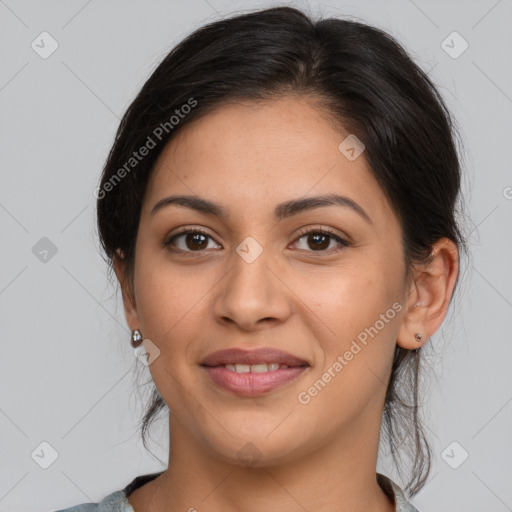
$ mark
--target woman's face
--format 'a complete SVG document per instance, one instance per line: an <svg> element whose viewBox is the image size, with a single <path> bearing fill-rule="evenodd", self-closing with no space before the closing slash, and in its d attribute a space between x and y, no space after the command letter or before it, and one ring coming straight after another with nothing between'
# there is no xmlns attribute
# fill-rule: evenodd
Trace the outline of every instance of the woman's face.
<svg viewBox="0 0 512 512"><path fill-rule="evenodd" d="M134 280L134 308L126 313L131 329L138 328L160 352L149 367L155 384L171 411L171 438L174 430L211 455L237 463L251 459L253 464L284 462L315 451L330 441L360 449L366 433L377 434L399 328L408 305L400 225L365 161L365 153L354 159L361 148L343 140L350 134L337 131L310 102L295 96L260 104L242 103L226 106L185 127L160 156L150 180L143 203L136 245ZM214 351L236 348L248 351L264 347L284 351L307 363L307 368L274 370L285 380L275 388L261 383L272 375L254 372L234 376L227 367L208 370L201 364ZM193 197L214 203L225 213L221 216L169 202L152 211L161 200L176 195ZM318 207L296 208L304 201L322 196L341 196L349 199ZM184 229L200 229L203 233L176 236ZM212 378L214 374L233 384L223 387ZM326 228L334 235L321 235Z"/></svg>

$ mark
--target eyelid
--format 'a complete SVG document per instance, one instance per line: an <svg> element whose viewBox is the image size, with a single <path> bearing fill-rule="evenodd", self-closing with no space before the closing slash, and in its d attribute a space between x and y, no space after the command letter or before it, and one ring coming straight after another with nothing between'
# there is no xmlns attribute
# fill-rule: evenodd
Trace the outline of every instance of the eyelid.
<svg viewBox="0 0 512 512"><path fill-rule="evenodd" d="M301 229L296 236L295 240L299 239L305 235L312 233L323 233L338 239L342 240L348 244L349 242L349 236L339 233L332 228L318 224L317 225L309 226Z"/></svg>

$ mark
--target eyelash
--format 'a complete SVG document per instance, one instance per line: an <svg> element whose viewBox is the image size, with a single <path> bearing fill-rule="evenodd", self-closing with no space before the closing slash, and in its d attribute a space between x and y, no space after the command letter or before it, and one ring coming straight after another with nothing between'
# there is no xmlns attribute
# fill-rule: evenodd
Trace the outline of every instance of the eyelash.
<svg viewBox="0 0 512 512"><path fill-rule="evenodd" d="M333 251L332 249L315 251L311 250L305 252L318 253L316 252L330 254L334 252L338 252L345 248L350 246L350 243L345 240L328 228L322 228L308 229L306 228L299 233L295 240L295 242L306 236L312 234L319 234L326 235L332 238L340 244L343 248L338 248ZM188 234L202 234L206 237L213 239L209 233L199 228L195 228L193 229L185 229L174 234L163 242L163 247L174 253L178 253L192 255L196 253L206 252L204 250L196 251L185 251L178 249L172 247L172 242L180 236Z"/></svg>

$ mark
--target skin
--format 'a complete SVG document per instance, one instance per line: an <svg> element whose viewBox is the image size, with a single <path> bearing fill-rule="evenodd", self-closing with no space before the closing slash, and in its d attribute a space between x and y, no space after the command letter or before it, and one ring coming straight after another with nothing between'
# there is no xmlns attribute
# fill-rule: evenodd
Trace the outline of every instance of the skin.
<svg viewBox="0 0 512 512"><path fill-rule="evenodd" d="M144 197L136 246L133 282L122 285L126 318L130 329L139 329L161 352L149 366L154 382L169 408L170 453L167 472L132 493L128 499L136 512L159 510L238 511L394 511L394 506L375 480L378 443L385 393L396 345L409 349L419 348L438 328L445 317L458 272L458 250L452 242L442 238L435 246L431 264L416 267L411 279L406 283L400 225L385 196L367 166L364 155L350 162L337 147L348 134L336 129L316 105L304 98L291 96L259 104L241 103L228 105L185 127L167 146L157 162ZM307 360L311 366L298 379L270 393L255 397L241 397L216 387L198 364L208 353L225 348L274 346ZM365 328L372 326L396 302L403 307L308 404L301 404L296 397L319 379ZM350 197L368 213L371 223L349 208L329 205L276 221L273 217L274 206L284 201L333 193ZM172 194L196 195L223 205L230 215L223 220L182 206L170 205L151 215L154 204ZM347 247L328 237L320 250L311 236L299 234L299 229L329 228L351 244ZM174 240L175 253L163 247L162 242L182 227L206 229L210 238L195 240L185 235ZM248 235L258 241L264 252L249 265L235 250ZM257 449L260 457L248 467L236 455L250 441ZM115 271L121 283L126 274L121 252L115 260ZM422 342L415 340L415 333L422 332Z"/></svg>

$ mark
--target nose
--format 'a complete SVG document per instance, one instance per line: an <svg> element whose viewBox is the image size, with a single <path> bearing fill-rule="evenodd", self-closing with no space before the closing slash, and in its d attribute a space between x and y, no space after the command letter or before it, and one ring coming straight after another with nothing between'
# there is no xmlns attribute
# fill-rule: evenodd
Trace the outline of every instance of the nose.
<svg viewBox="0 0 512 512"><path fill-rule="evenodd" d="M214 306L215 319L224 325L233 326L246 331L257 330L273 324L279 324L285 321L290 316L292 307L291 298L292 294L279 272L278 265L272 265L273 256L268 250L264 250L253 262L234 252L232 266L218 288Z"/></svg>

